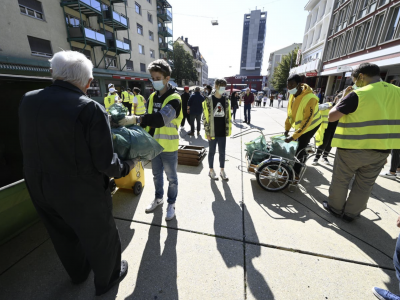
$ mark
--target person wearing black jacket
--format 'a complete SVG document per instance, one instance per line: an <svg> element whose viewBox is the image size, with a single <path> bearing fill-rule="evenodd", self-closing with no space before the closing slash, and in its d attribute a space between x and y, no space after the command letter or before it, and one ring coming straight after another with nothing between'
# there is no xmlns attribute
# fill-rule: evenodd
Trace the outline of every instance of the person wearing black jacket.
<svg viewBox="0 0 400 300"><path fill-rule="evenodd" d="M233 92L230 99L231 101L231 107L233 111L233 112L232 116L233 120L234 121L236 117L236 110L239 109L238 103L239 99L239 96L237 96L237 92Z"/></svg>
<svg viewBox="0 0 400 300"><path fill-rule="evenodd" d="M107 113L103 106L85 96L87 90L93 78L92 72L93 64L83 54L73 51L62 51L55 54L50 61L54 83L45 89L32 91L24 95L20 103L19 112L20 141L22 149L25 182L33 203L37 211L48 231L57 253L72 282L77 284L85 281L93 269L96 295L104 294L125 277L128 269L127 261L121 261L121 243L112 212L112 200L109 185L109 177L125 177L135 165L133 161L122 162L113 151L112 137Z"/></svg>
<svg viewBox="0 0 400 300"><path fill-rule="evenodd" d="M182 108L183 118L181 124L181 128L183 128L185 124L185 120L187 120L190 125L190 116L187 110L188 102L188 101L190 97L189 88L190 87L186 86L184 88L184 92L181 96L182 102Z"/></svg>

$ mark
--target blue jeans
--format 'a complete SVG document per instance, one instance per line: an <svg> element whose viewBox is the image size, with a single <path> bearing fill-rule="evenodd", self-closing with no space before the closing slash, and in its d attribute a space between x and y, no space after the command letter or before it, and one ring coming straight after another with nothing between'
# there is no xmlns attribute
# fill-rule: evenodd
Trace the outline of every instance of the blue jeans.
<svg viewBox="0 0 400 300"><path fill-rule="evenodd" d="M245 104L244 107L244 114L245 122L249 122L250 123L251 106L251 104Z"/></svg>
<svg viewBox="0 0 400 300"><path fill-rule="evenodd" d="M164 171L167 176L167 180L169 181L168 193L167 194L168 198L167 201L170 205L176 202L178 190L177 164L178 162L178 152L176 151L174 152L163 152L157 156L152 160L152 167L153 179L155 187L155 194L156 198L163 198L164 194Z"/></svg>
<svg viewBox="0 0 400 300"><path fill-rule="evenodd" d="M224 168L225 162L225 157L226 141L226 137L215 137L215 139L209 141L209 153L208 157L209 167L211 169L213 169L214 155L215 157L216 149L217 143L218 145L219 156L220 168Z"/></svg>

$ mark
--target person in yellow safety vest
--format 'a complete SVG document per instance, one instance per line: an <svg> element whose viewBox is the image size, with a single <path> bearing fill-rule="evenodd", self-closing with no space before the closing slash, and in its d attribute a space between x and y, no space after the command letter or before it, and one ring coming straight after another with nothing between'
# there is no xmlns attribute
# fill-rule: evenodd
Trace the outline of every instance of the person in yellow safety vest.
<svg viewBox="0 0 400 300"><path fill-rule="evenodd" d="M133 103L134 95L131 90L130 88L127 88L128 97L130 106L131 106L131 116L133 112Z"/></svg>
<svg viewBox="0 0 400 300"><path fill-rule="evenodd" d="M219 160L221 170L220 175L223 180L228 180L228 177L224 171L225 163L226 137L230 136L232 128L231 111L231 104L229 98L223 96L227 83L225 79L217 79L215 82L215 93L208 95L202 103L203 111L203 121L205 132L205 136L209 143L209 149L208 160L210 169L209 174L209 178L216 180L218 179L213 167L217 144L218 144Z"/></svg>
<svg viewBox="0 0 400 300"><path fill-rule="evenodd" d="M323 205L326 210L338 217L342 217L345 221L350 222L359 217L361 212L367 208L367 203L373 186L386 161L391 149L400 149L400 88L380 80L380 69L376 64L364 63L352 72L354 86L346 89L347 96L340 101L329 113L329 122L339 121L331 146L338 148L335 159L331 185L329 191L329 201L324 201ZM354 175L355 176L349 196L347 197L349 185Z"/></svg>
<svg viewBox="0 0 400 300"><path fill-rule="evenodd" d="M333 102L327 102L319 105L319 109L321 114L322 120L321 126L319 128L315 136L316 147L318 147L317 152L312 165L317 165L322 153L322 159L325 165L330 165L328 158L328 156L332 148L331 143L338 122L333 122L329 123L328 120L329 111L333 106ZM340 98L342 95L340 93Z"/></svg>
<svg viewBox="0 0 400 300"><path fill-rule="evenodd" d="M157 91L150 95L148 103L148 109L147 114L140 116L128 116L119 123L122 127L133 124L139 124L146 129L149 133L164 149L162 153L155 157L152 161L152 165L153 179L155 187L155 198L146 209L147 213L154 211L159 206L163 204L164 189L163 176L165 171L169 185L167 195L167 200L168 204L166 216L166 221L172 220L175 216L175 204L178 192L178 182L177 171L179 138L178 127L183 117L182 110L181 98L177 90L168 83L172 72L170 65L164 59L158 59L149 64L148 69L151 75L153 87Z"/></svg>
<svg viewBox="0 0 400 300"><path fill-rule="evenodd" d="M134 94L133 103L133 110L135 115L143 115L146 113L146 109L145 104L146 102L143 96L141 95L140 94L141 90L139 88L135 87L133 90Z"/></svg>
<svg viewBox="0 0 400 300"><path fill-rule="evenodd" d="M314 135L317 131L322 121L321 115L318 107L319 101L318 97L313 94L313 90L306 84L301 83L301 76L294 74L287 79L287 88L290 95L288 106L288 115L285 124L285 135L288 139L284 140L288 143L294 140L298 140L298 147L296 155L300 162L304 162L307 154L305 149ZM302 168L301 164L297 163L294 166L294 170L296 174L296 179L297 181ZM290 138L289 136L289 131L292 127L296 130Z"/></svg>
<svg viewBox="0 0 400 300"><path fill-rule="evenodd" d="M129 116L133 114L131 112L132 110L132 104L130 104L130 98L128 93L125 89L124 87L121 87L122 92L121 93L122 103L128 110L128 114Z"/></svg>
<svg viewBox="0 0 400 300"><path fill-rule="evenodd" d="M107 94L109 93L105 93L104 98L104 105L106 109L107 113L109 111L109 107L115 103L115 99L113 98L116 98L112 95Z"/></svg>

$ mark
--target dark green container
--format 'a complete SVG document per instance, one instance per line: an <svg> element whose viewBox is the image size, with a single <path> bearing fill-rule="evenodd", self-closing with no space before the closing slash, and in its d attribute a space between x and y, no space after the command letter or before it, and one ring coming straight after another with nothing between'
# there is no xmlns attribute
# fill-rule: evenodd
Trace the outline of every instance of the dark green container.
<svg viewBox="0 0 400 300"><path fill-rule="evenodd" d="M33 224L38 221L38 215L33 205L24 180L21 180L0 189L0 246Z"/></svg>

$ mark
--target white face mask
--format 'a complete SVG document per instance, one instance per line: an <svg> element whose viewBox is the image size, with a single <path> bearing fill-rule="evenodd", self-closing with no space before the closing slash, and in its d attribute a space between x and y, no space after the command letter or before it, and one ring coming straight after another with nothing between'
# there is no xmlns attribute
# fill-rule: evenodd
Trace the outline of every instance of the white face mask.
<svg viewBox="0 0 400 300"><path fill-rule="evenodd" d="M296 88L292 88L294 89L288 90L289 93L293 95L297 93L298 89Z"/></svg>
<svg viewBox="0 0 400 300"><path fill-rule="evenodd" d="M353 90L357 90L359 87L355 84L352 86Z"/></svg>
<svg viewBox="0 0 400 300"><path fill-rule="evenodd" d="M219 87L218 92L220 92L218 93L222 95L225 91L225 87Z"/></svg>

